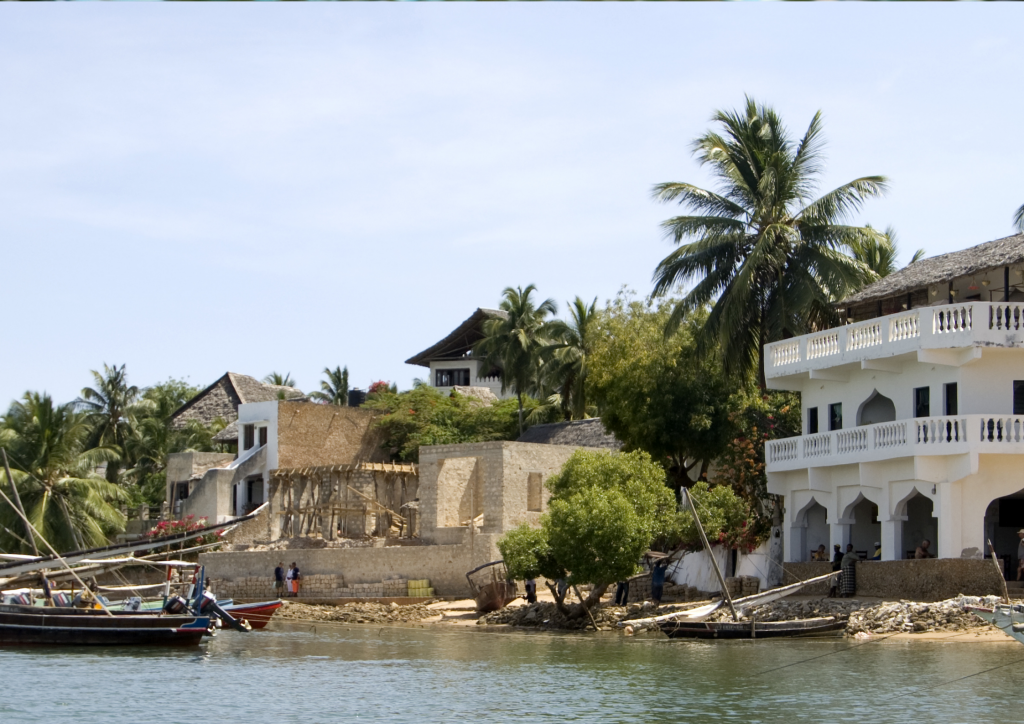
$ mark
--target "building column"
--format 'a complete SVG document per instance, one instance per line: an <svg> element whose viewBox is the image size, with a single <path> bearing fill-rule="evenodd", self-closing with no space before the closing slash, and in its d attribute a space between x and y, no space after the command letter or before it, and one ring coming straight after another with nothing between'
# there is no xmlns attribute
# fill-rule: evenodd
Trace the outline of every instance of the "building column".
<svg viewBox="0 0 1024 724"><path fill-rule="evenodd" d="M881 520L881 530L882 560L885 561L903 559L902 548L902 532L903 522L908 518L905 516L890 515L888 520Z"/></svg>
<svg viewBox="0 0 1024 724"><path fill-rule="evenodd" d="M839 518L829 524L831 545L833 549L836 544L840 545L842 552L845 553L847 544L849 544L851 539L851 527L855 521L851 518Z"/></svg>
<svg viewBox="0 0 1024 724"><path fill-rule="evenodd" d="M958 481L951 483L940 483L936 485L937 501L933 503L933 514L937 519L937 537L938 555L943 558L959 558L965 546L961 500L962 483ZM973 528L977 530L983 529L985 520L973 522Z"/></svg>
<svg viewBox="0 0 1024 724"><path fill-rule="evenodd" d="M806 537L807 529L806 522L802 524L794 524L789 526L790 535L784 536L785 552L785 560L788 562L803 562L807 543Z"/></svg>

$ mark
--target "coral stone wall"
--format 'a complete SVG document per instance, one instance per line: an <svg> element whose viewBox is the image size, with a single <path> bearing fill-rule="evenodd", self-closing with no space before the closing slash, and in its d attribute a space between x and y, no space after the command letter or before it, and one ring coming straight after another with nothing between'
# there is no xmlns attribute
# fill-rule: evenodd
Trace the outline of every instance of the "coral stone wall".
<svg viewBox="0 0 1024 724"><path fill-rule="evenodd" d="M360 462L383 462L386 458L380 447L382 436L372 425L381 415L370 410L305 402L280 401L278 405L277 430L278 469L345 464Z"/></svg>
<svg viewBox="0 0 1024 724"><path fill-rule="evenodd" d="M982 559L929 559L893 561L861 561L856 565L857 595L897 600L934 601L952 598L959 594L972 595L1001 595L1003 590L1001 576L991 561ZM786 574L784 585L831 572L831 564L826 562L785 563ZM801 595L827 595L828 587L824 584L815 584L802 590Z"/></svg>

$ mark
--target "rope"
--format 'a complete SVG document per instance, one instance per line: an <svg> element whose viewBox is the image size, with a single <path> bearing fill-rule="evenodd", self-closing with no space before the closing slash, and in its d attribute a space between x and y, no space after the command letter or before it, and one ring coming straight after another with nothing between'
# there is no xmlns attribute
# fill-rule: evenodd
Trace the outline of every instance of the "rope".
<svg viewBox="0 0 1024 724"><path fill-rule="evenodd" d="M904 632L900 631L877 639L873 639L859 644L852 645L838 651L835 651L805 659L781 666L752 674L745 678L755 678L784 669L794 666L848 651L866 645L879 642L903 633Z"/></svg>
<svg viewBox="0 0 1024 724"><path fill-rule="evenodd" d="M934 689L997 670L1024 662L1024 658L1017 658L1007 663L943 682L925 687L917 687L883 699L882 701L886 701L912 693L917 693Z"/></svg>

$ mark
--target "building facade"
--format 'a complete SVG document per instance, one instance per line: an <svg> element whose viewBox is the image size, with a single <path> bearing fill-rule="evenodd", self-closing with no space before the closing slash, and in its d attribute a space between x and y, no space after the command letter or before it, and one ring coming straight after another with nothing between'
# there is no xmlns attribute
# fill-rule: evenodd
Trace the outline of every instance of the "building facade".
<svg viewBox="0 0 1024 724"><path fill-rule="evenodd" d="M1024 527L1024 234L915 263L839 303L847 325L766 345L765 376L770 388L800 392L803 412L802 436L768 442L766 454L769 491L785 497L785 560L804 562L818 545L851 544L862 554L881 542L883 560L907 559L926 538L933 553L942 558L975 557L987 552L988 539L1010 566L1016 564L1017 530Z"/></svg>
<svg viewBox="0 0 1024 724"><path fill-rule="evenodd" d="M504 318L507 313L497 310L480 308L443 339L421 352L406 360L406 364L416 365L429 368L428 383L443 393L449 394L456 388L485 388L499 398L511 397L510 390L503 392L500 371L492 369L479 357L473 354L473 347L484 337L483 326L487 320Z"/></svg>

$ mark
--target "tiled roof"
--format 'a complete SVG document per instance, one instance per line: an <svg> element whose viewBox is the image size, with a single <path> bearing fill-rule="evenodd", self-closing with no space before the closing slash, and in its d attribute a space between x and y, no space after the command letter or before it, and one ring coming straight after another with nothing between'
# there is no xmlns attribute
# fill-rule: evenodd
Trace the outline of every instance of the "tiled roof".
<svg viewBox="0 0 1024 724"><path fill-rule="evenodd" d="M456 358L466 355L479 340L483 338L482 326L484 321L494 318L507 318L507 313L500 310L478 308L473 314L442 340L423 351L406 360L406 364L412 364L429 367L431 360L449 358Z"/></svg>
<svg viewBox="0 0 1024 724"><path fill-rule="evenodd" d="M621 449L622 443L604 429L600 417L583 420L535 425L526 430L516 441L520 442L574 446L594 448Z"/></svg>
<svg viewBox="0 0 1024 724"><path fill-rule="evenodd" d="M844 306L898 296L931 285L947 282L956 278L976 274L996 268L1024 263L1024 234L1017 234L958 251L917 261L869 285L839 302L838 306Z"/></svg>

